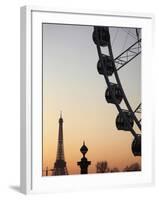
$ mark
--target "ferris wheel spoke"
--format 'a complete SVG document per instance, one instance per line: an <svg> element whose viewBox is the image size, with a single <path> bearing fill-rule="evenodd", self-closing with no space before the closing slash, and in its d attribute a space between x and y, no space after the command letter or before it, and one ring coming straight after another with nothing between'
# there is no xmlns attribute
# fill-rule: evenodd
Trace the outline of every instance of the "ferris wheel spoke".
<svg viewBox="0 0 159 200"><path fill-rule="evenodd" d="M122 28L122 30L132 37L132 38L136 40L138 38L137 35L138 34L133 34L132 32L128 31L124 28ZM137 31L136 30L136 32L137 32Z"/></svg>
<svg viewBox="0 0 159 200"><path fill-rule="evenodd" d="M134 111L134 113L141 113L141 102Z"/></svg>
<svg viewBox="0 0 159 200"><path fill-rule="evenodd" d="M124 67L127 64L131 61L137 56L141 53L141 45L138 45L141 43L141 39L139 40L132 45L118 56L114 59L115 64L116 68L117 71Z"/></svg>

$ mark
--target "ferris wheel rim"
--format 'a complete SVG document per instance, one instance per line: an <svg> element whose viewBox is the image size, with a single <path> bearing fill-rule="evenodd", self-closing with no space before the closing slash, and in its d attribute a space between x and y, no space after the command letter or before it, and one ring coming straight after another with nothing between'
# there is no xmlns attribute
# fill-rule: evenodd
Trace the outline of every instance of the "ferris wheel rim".
<svg viewBox="0 0 159 200"><path fill-rule="evenodd" d="M137 138L138 135L139 134L134 131L133 127L130 126L130 124L127 119L123 114L122 110L123 110L117 102L115 97L112 91L112 89L110 83L111 83L105 69L103 61L102 53L101 48L99 43L99 39L97 36L97 41L96 45L99 58L103 67L104 74L103 72L103 74L107 85L114 102L115 105L118 111L121 115L123 115L124 120L126 121L129 126L130 130L130 131L135 138ZM133 112L132 108L127 98L122 86L117 70L115 66L115 64L112 50L111 41L109 41L108 45L109 53L113 61L114 65L114 74L116 81L120 88L123 96L123 99L127 107L127 110L130 112L133 119L140 130L141 130L141 123L140 125L141 120L138 120L135 114L135 112ZM94 30L95 32L95 28L94 26Z"/></svg>

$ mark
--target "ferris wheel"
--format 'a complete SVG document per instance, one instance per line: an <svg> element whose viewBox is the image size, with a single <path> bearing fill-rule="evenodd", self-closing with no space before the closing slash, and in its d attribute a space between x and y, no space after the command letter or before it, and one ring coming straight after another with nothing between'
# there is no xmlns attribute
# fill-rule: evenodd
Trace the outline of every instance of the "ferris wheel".
<svg viewBox="0 0 159 200"><path fill-rule="evenodd" d="M138 114L141 114L141 102L137 105L133 111L132 106L127 97L126 93L123 88L124 88L121 82L121 79L118 72L139 55L141 54L141 34L140 29L136 28L134 33L125 28L120 28L123 32L127 32L127 36L134 37L134 43L129 46L116 57L114 59L112 44L112 40L110 32L110 27L95 26L93 32L92 37L97 49L99 60L97 63L97 69L99 74L104 76L105 81L107 86L105 93L105 98L107 102L116 106L118 113L116 120L116 126L118 130L129 131L133 135L133 139L131 147L132 152L134 156L141 156L141 133L140 135L141 129L141 116L138 116ZM111 78L111 77L113 77L113 82ZM128 39L126 38L125 42ZM137 129L133 127L137 127ZM106 49L106 51L103 50Z"/></svg>

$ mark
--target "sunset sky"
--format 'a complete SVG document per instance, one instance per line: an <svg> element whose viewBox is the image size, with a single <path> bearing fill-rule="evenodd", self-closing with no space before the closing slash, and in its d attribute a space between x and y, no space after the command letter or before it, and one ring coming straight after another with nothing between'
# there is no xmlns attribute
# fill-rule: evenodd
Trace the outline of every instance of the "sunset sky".
<svg viewBox="0 0 159 200"><path fill-rule="evenodd" d="M127 166L135 162L140 162L140 157L134 157L131 151L132 136L129 132L119 131L116 129L115 122L118 112L113 104L108 104L105 99L105 91L107 87L103 76L99 75L96 67L98 59L97 50L92 38L93 26L88 26L66 25L43 24L43 169L52 169L56 158L58 135L58 121L61 110L63 116L64 122L63 126L65 159L67 163L67 167L69 174L80 174L80 169L77 163L81 158L80 148L84 140L88 150L86 157L92 162L88 169L89 173L96 173L96 168L95 166L98 161L106 160L110 168L118 167L121 170ZM118 72L125 92L131 105L134 110L141 101L141 56L139 56ZM114 56L115 57L135 42L135 29L110 28L110 33Z"/></svg>

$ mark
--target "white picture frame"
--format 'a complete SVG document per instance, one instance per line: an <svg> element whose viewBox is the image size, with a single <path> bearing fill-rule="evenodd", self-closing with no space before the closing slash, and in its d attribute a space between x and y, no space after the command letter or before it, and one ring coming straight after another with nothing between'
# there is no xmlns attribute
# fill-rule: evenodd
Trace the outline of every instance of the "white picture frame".
<svg viewBox="0 0 159 200"><path fill-rule="evenodd" d="M153 88L151 75L153 70L152 61L152 54L153 50L152 46L153 36L153 16L149 14L123 13L118 12L94 11L72 10L58 10L49 8L30 6L21 7L21 150L21 192L26 194L31 193L56 192L95 189L104 189L108 187L133 186L146 185L152 185L154 181L153 156L154 151L153 142L154 129L152 107L152 88ZM55 177L41 177L42 167L42 146L41 127L42 100L41 99L41 85L42 79L41 72L42 52L42 37L41 24L45 23L73 24L92 25L136 27L142 27L142 86L142 108L143 126L142 131L144 135L142 139L142 168L141 172L101 174L95 174L83 176L76 175L64 177L65 176Z"/></svg>

